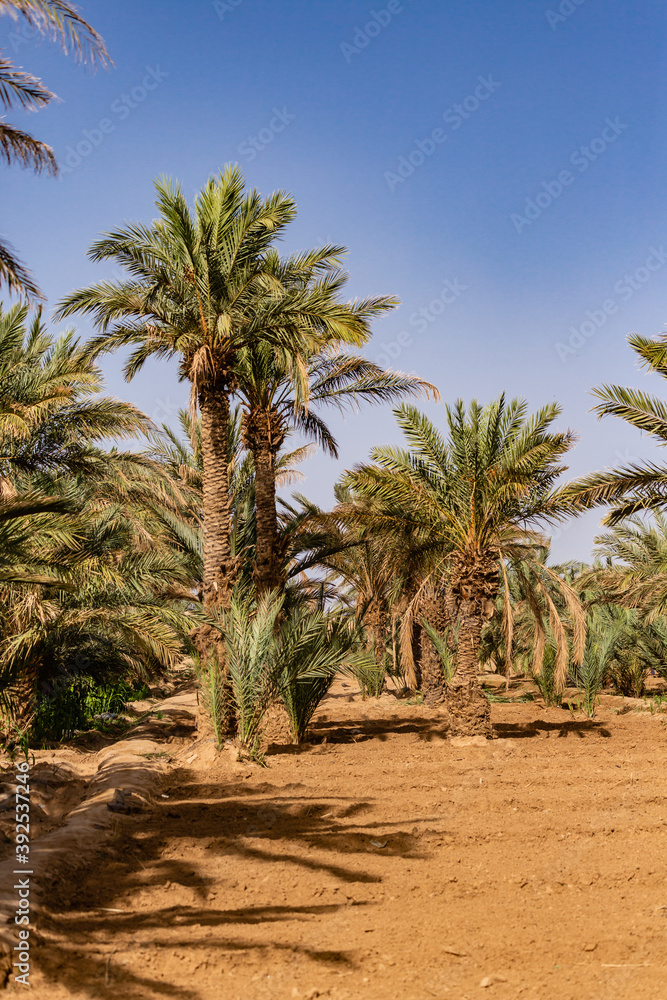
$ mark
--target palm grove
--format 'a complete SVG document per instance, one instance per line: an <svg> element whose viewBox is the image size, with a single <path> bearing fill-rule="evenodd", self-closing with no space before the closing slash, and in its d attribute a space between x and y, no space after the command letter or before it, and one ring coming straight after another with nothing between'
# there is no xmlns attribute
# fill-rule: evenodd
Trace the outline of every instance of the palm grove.
<svg viewBox="0 0 667 1000"><path fill-rule="evenodd" d="M628 466L563 485L564 460L575 436L556 427L561 410L553 403L532 414L521 399L448 404L437 427L414 404L419 397L439 400L438 389L414 375L380 368L360 353L372 334L373 321L399 304L393 296L345 300L344 247L330 245L285 256L278 249L297 213L289 194L249 191L238 167L228 166L207 182L190 206L179 185L166 177L156 181L156 219L107 232L90 247L90 260L113 263L123 276L71 292L57 307L56 321L79 315L92 319L96 333L83 345L72 330L56 338L43 320L36 283L8 243L0 245L0 278L20 301L0 313L0 587L0 692L5 738L53 739L74 731L112 689L123 696L187 656L193 657L219 742L231 737L256 754L267 711L282 712L291 741L306 739L310 718L338 672L352 673L365 694L380 694L389 679L398 693L419 691L428 705L440 707L449 733L492 735L489 700L479 683L482 669L533 676L547 704L558 704L568 683L580 690L580 707L591 716L604 683L628 694L642 694L649 671L664 672L666 646L667 470L657 464ZM326 412L390 402L405 440L404 448L381 447L341 476L333 510L324 511L296 492L288 502L277 491L299 478L299 464L313 445L338 455ZM124 348L127 380L155 360L172 359L190 392L178 427L156 427L137 408L104 395L99 357ZM102 41L68 4L2 2L0 12L24 20L77 54L104 63L108 58ZM610 507L593 565L549 564L549 527L596 506ZM618 417L666 442L667 412L660 401L617 385L597 388L598 414ZM0 125L0 147L7 163L56 171L49 147L4 121ZM53 97L39 81L2 59L0 98L6 108L40 108ZM631 337L630 344L648 370L667 376L667 339Z"/></svg>

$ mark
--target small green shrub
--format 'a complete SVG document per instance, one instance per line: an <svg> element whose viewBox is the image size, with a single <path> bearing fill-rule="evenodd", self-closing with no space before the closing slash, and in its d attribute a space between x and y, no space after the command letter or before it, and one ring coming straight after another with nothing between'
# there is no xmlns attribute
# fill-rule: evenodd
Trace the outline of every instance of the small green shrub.
<svg viewBox="0 0 667 1000"><path fill-rule="evenodd" d="M345 670L352 674L360 684L366 683L370 693L377 697L381 692L384 681L384 669L378 666L374 656L364 648L363 634L352 618L341 612L326 612L305 607L296 607L283 625L278 640L281 669L278 691L287 711L294 741L299 744L304 740L313 714L330 687L336 675Z"/></svg>
<svg viewBox="0 0 667 1000"><path fill-rule="evenodd" d="M359 686L360 692L364 700L369 697L379 698L384 690L387 673L386 657L384 663L378 663L373 656L369 656L368 663L359 664L351 671Z"/></svg>
<svg viewBox="0 0 667 1000"><path fill-rule="evenodd" d="M537 673L533 672L531 675L547 707L558 707L562 704L563 693L557 686L555 677L556 671L556 660L557 652L555 646L549 643L545 646L541 671Z"/></svg>
<svg viewBox="0 0 667 1000"><path fill-rule="evenodd" d="M623 696L640 698L644 695L646 682L649 672L649 667L645 659L638 655L634 655L630 652L622 651L609 665L609 677L617 692Z"/></svg>
<svg viewBox="0 0 667 1000"><path fill-rule="evenodd" d="M342 670L368 669L374 661L371 655L361 649L362 635L352 620L341 612L329 612L296 602L286 608L285 596L273 592L257 598L247 593L234 595L230 606L211 621L223 636L225 664L221 667L216 656L199 665L199 676L205 703L210 711L219 747L226 736L235 735L237 744L257 760L262 721L269 706L277 697L283 702L289 719L292 737L297 744L303 740L314 711L328 690L336 674Z"/></svg>
<svg viewBox="0 0 667 1000"><path fill-rule="evenodd" d="M452 679L456 672L456 651L450 649L447 640L447 634L443 636L435 629L427 619L423 618L421 623L436 651L441 663L445 680L448 684ZM458 638L455 632L454 637L455 646Z"/></svg>
<svg viewBox="0 0 667 1000"><path fill-rule="evenodd" d="M36 709L28 735L30 745L38 746L70 739L76 732L89 729L95 720L95 716L107 713L118 714L123 712L128 701L142 699L149 693L148 687L142 682L131 684L123 680L101 684L86 675L57 684L49 695L39 695Z"/></svg>
<svg viewBox="0 0 667 1000"><path fill-rule="evenodd" d="M599 701L599 696L603 685L605 673L605 665L604 658L593 655L591 651L587 650L581 665L571 664L570 671L573 682L579 690L581 698L580 705L581 709L588 718L593 718Z"/></svg>

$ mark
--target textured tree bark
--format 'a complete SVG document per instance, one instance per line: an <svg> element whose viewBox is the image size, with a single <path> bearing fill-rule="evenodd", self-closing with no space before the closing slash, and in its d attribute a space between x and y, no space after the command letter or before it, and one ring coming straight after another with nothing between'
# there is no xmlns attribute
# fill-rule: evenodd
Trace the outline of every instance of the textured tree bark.
<svg viewBox="0 0 667 1000"><path fill-rule="evenodd" d="M209 387L200 392L199 401L201 420L203 475L203 531L204 547L203 602L210 609L224 609L229 607L238 567L238 560L232 555L231 540L232 518L229 471L229 398L225 391ZM225 735L235 736L237 723L228 675L225 646L220 632L211 626L203 625L192 632L191 637L207 668L220 671L219 682L225 714L219 725Z"/></svg>
<svg viewBox="0 0 667 1000"><path fill-rule="evenodd" d="M232 555L231 544L232 517L229 472L228 440L230 407L227 392L212 389L203 391L200 395L203 473L203 530L204 550L203 555L204 569L203 592L205 606L229 607L237 569L236 560Z"/></svg>
<svg viewBox="0 0 667 1000"><path fill-rule="evenodd" d="M276 502L276 459L285 435L278 416L275 412L257 409L245 415L244 424L244 440L253 456L255 472L256 526L255 581L258 593L285 586L284 552L279 535Z"/></svg>
<svg viewBox="0 0 667 1000"><path fill-rule="evenodd" d="M457 671L447 690L447 704L450 716L451 735L463 736L478 735L489 737L493 735L490 717L490 705L479 684L478 677L478 656L484 619L477 609L477 602L473 599L462 601L459 607L458 630Z"/></svg>
<svg viewBox="0 0 667 1000"><path fill-rule="evenodd" d="M493 735L490 714L490 705L479 684L478 677L481 635L484 622L493 609L493 602L498 593L499 583L498 552L494 550L479 550L475 548L459 553L453 560L450 579L451 592L457 608L457 671L447 690L447 703L450 715L451 735L482 735L488 737Z"/></svg>
<svg viewBox="0 0 667 1000"><path fill-rule="evenodd" d="M32 723L37 706L37 701L40 685L40 662L28 661L21 674L7 692L7 699L12 708L12 715L8 717L14 727L23 733L27 732Z"/></svg>
<svg viewBox="0 0 667 1000"><path fill-rule="evenodd" d="M367 608L363 623L366 629L368 637L373 645L374 654L379 664L384 661L385 651L385 644L388 622L388 615L382 600L374 597Z"/></svg>
<svg viewBox="0 0 667 1000"><path fill-rule="evenodd" d="M443 665L439 654L424 629L419 627L419 663L421 678L421 688L425 703L432 706L439 705L446 701L446 683ZM442 588L427 591L421 604L419 618L425 618L429 623L444 639L448 623Z"/></svg>

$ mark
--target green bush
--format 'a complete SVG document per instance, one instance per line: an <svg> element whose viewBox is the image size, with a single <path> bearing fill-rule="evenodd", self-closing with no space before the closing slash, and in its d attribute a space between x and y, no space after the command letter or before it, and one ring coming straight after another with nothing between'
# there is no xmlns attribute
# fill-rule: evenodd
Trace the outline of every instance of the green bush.
<svg viewBox="0 0 667 1000"><path fill-rule="evenodd" d="M541 671L538 673L532 672L532 677L547 707L556 707L561 705L563 694L556 683L556 665L557 651L555 645L547 642L544 652Z"/></svg>
<svg viewBox="0 0 667 1000"><path fill-rule="evenodd" d="M101 685L90 677L84 676L69 680L54 688L49 695L43 694L38 696L36 709L28 735L30 744L37 746L60 742L73 736L76 732L90 728L96 715L107 713L119 714L123 712L128 701L143 699L150 691L143 682L131 684L122 680Z"/></svg>

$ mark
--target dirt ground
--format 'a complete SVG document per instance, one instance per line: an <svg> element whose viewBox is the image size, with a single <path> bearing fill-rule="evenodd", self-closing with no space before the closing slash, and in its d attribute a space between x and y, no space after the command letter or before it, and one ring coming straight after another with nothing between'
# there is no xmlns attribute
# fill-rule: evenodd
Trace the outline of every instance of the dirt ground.
<svg viewBox="0 0 667 1000"><path fill-rule="evenodd" d="M595 722L535 703L492 705L497 740L446 740L442 715L387 695L367 702L339 683L316 716L315 743L300 748L273 746L266 755L267 767L238 762L231 747L217 755L208 733L196 732L183 717L151 735L160 748L143 756L161 764L151 773L152 793L140 814L114 817L112 830L96 844L84 837L69 864L49 877L32 927L36 942L31 978L33 1000L122 997L131 1000L283 1000L323 997L332 1000L409 1000L494 998L498 1000L662 1000L667 997L667 736L666 715L637 711L619 699L606 698ZM10 982L7 996L25 988Z"/></svg>

